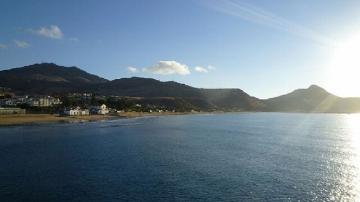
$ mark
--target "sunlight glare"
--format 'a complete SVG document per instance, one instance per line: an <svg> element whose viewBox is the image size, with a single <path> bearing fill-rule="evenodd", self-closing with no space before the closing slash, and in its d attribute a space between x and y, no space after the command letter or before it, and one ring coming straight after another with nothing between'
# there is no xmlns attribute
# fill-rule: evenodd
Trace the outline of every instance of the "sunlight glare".
<svg viewBox="0 0 360 202"><path fill-rule="evenodd" d="M355 197L356 201L360 201L360 114L350 114L352 115L348 115L348 117L346 121L348 130L351 140L351 147L353 151L353 155L351 156L351 160L355 170L354 169L354 174L352 182L353 189L353 193Z"/></svg>
<svg viewBox="0 0 360 202"><path fill-rule="evenodd" d="M360 49L360 31L341 43L338 44L334 50L333 56L330 60L330 67L328 71L328 86L332 89L334 93L340 96L347 97L351 97L360 96L360 55L359 57Z"/></svg>

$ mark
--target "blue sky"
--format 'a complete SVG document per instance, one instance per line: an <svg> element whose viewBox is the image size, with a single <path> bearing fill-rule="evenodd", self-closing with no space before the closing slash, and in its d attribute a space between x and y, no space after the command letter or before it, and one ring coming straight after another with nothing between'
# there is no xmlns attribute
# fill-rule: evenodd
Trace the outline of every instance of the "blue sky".
<svg viewBox="0 0 360 202"><path fill-rule="evenodd" d="M108 79L136 76L157 78L164 81L173 80L197 87L214 88L230 87L243 89L250 94L262 98L276 96L298 88L316 84L323 86L331 92L342 93L327 80L328 62L332 56L335 44L360 30L360 0L273 0L158 0L106 0L102 1L88 0L61 1L39 0L1 0L0 5L0 69L5 69L43 62L51 62L67 66L77 66L91 73L96 74Z"/></svg>

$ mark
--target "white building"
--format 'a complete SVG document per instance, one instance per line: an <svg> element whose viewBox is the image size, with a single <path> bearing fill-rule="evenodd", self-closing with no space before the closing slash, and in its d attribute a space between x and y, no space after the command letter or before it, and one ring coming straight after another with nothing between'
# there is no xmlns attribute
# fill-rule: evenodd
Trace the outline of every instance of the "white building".
<svg viewBox="0 0 360 202"><path fill-rule="evenodd" d="M89 110L88 109L84 109L82 110L81 111L81 115L84 116L90 115Z"/></svg>
<svg viewBox="0 0 360 202"><path fill-rule="evenodd" d="M102 104L98 110L98 114L104 115L109 113L109 110L105 104Z"/></svg>
<svg viewBox="0 0 360 202"><path fill-rule="evenodd" d="M78 106L77 108L71 109L66 109L64 110L64 114L70 116L79 116L80 114L80 109Z"/></svg>
<svg viewBox="0 0 360 202"><path fill-rule="evenodd" d="M105 104L100 105L102 106L96 106L92 108L92 112L97 114L104 115L109 113L109 110Z"/></svg>
<svg viewBox="0 0 360 202"><path fill-rule="evenodd" d="M46 96L48 97L32 98L28 100L28 104L31 106L40 107L47 107L55 105L57 105L61 104L61 102L59 98L54 98L50 96Z"/></svg>
<svg viewBox="0 0 360 202"><path fill-rule="evenodd" d="M89 115L89 110L85 109L81 109L80 107L77 107L73 109L66 109L64 110L64 114L70 116L84 116Z"/></svg>

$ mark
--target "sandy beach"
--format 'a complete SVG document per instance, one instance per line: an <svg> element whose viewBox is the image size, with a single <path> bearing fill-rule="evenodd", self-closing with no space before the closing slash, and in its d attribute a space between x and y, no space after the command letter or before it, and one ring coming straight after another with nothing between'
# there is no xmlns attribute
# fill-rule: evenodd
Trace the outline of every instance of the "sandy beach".
<svg viewBox="0 0 360 202"><path fill-rule="evenodd" d="M21 115L0 115L0 126L19 125L29 124L42 123L61 122L65 122L86 121L94 121L110 119L116 118L120 118L119 116L103 115L80 116L60 116L56 114L52 115L53 114L25 114Z"/></svg>
<svg viewBox="0 0 360 202"><path fill-rule="evenodd" d="M29 124L43 123L64 122L73 122L96 121L113 119L126 118L132 118L148 116L158 116L175 115L194 114L189 112L188 113L180 112L164 112L160 113L156 112L154 113L142 112L124 112L118 115L100 115L78 116L60 116L57 114L32 114L10 115L0 115L0 126L22 125Z"/></svg>

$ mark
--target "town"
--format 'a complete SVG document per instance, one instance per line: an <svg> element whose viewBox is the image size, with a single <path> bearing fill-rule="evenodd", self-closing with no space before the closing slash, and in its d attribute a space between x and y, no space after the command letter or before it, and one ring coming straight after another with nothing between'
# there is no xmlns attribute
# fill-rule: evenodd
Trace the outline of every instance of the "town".
<svg viewBox="0 0 360 202"><path fill-rule="evenodd" d="M60 116L80 116L103 115L121 115L122 113L131 112L161 113L170 112L177 112L176 108L163 105L159 102L150 102L141 98L114 96L107 96L95 95L91 93L70 93L65 95L45 96L16 95L13 93L6 92L3 87L0 93L0 115L19 114L57 114Z"/></svg>

